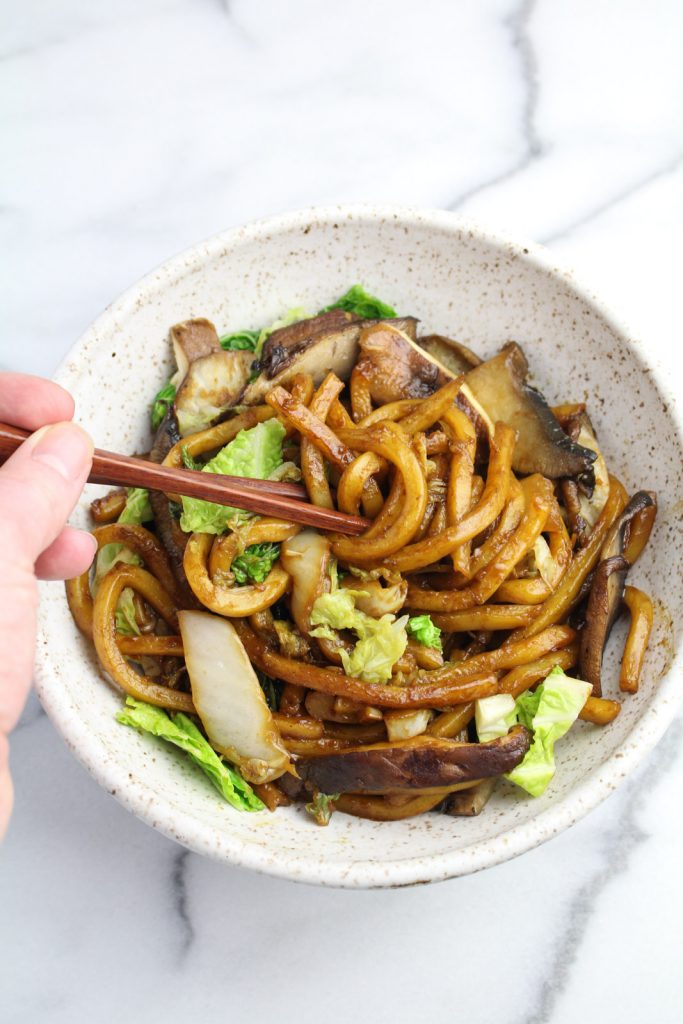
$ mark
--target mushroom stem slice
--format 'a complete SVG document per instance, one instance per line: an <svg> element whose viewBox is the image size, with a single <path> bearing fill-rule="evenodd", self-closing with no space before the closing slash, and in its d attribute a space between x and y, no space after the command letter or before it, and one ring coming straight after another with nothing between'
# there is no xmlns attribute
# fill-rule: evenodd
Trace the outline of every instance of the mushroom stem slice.
<svg viewBox="0 0 683 1024"><path fill-rule="evenodd" d="M652 492L639 491L631 499L621 515L612 526L601 549L600 560L593 578L586 613L586 624L581 633L581 642L579 666L581 677L593 685L593 696L601 696L601 671L603 652L613 625L621 610L627 571L638 556L647 539L656 513L656 497Z"/></svg>
<svg viewBox="0 0 683 1024"><path fill-rule="evenodd" d="M600 562L596 570L590 593L586 617L586 624L581 633L580 664L580 674L582 679L591 684L593 696L601 696L601 668L604 649L612 627L620 611L623 595L628 563L622 555L615 555Z"/></svg>
<svg viewBox="0 0 683 1024"><path fill-rule="evenodd" d="M445 813L451 816L478 816L490 798L497 783L498 779L494 777L485 779L472 788L456 792L448 798L444 809Z"/></svg>

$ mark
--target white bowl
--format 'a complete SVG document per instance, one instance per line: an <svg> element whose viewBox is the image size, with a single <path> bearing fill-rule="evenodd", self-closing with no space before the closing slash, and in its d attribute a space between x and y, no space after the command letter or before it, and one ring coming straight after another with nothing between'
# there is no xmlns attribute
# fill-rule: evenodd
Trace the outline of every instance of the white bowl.
<svg viewBox="0 0 683 1024"><path fill-rule="evenodd" d="M681 701L678 621L683 600L683 541L680 530L681 421L664 367L653 363L643 348L541 248L500 239L448 213L372 207L332 207L289 214L225 232L175 257L131 288L99 317L72 350L56 378L75 395L78 417L101 447L127 453L149 447L148 405L170 371L168 326L190 316L207 316L223 331L266 324L293 305L316 311L358 281L405 313L418 316L427 330L447 333L487 355L509 338L523 343L538 384L552 401L587 400L609 465L631 491L641 486L658 491L660 508L653 539L632 575L655 599L655 627L639 694L626 698L619 718L605 730L580 722L558 748L558 773L545 795L536 800L502 784L480 818L460 819L433 814L402 822L376 823L336 814L328 828L318 828L300 808L250 814L233 811L181 754L114 721L121 699L102 679L91 647L73 625L60 584L43 587L36 685L44 707L74 753L110 793L140 818L196 852L279 876L325 885L392 886L438 880L482 869L524 852L568 827L611 792L661 736ZM88 525L87 504L97 489L89 488L74 516L74 523ZM616 663L624 627L613 638L605 662ZM617 690L613 671L606 692Z"/></svg>

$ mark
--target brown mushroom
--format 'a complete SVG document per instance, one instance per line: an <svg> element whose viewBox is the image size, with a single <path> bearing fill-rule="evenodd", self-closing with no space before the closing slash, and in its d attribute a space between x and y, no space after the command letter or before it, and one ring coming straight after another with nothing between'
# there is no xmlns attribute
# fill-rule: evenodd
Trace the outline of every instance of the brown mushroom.
<svg viewBox="0 0 683 1024"><path fill-rule="evenodd" d="M278 785L289 799L292 801L302 800L306 794L306 790L302 779L297 775L286 773L278 781Z"/></svg>
<svg viewBox="0 0 683 1024"><path fill-rule="evenodd" d="M259 366L263 372L247 386L241 398L243 404L254 404L262 401L265 394L276 384L285 385L297 373L310 373L316 387L331 370L342 380L348 380L358 357L358 342L364 328L376 321L349 319L350 315L338 309L273 332L265 342ZM415 337L417 322L414 318L396 318L386 322L397 326L409 336Z"/></svg>
<svg viewBox="0 0 683 1024"><path fill-rule="evenodd" d="M575 480L570 478L565 478L559 483L564 506L567 514L567 524L570 532L576 539L577 548L583 548L588 541L589 535L588 525L582 514L578 486Z"/></svg>
<svg viewBox="0 0 683 1024"><path fill-rule="evenodd" d="M304 319L273 331L264 342L260 360L260 370L271 380L290 365L296 354L314 344L327 334L341 330L356 319L352 314L340 309L336 309L311 318Z"/></svg>
<svg viewBox="0 0 683 1024"><path fill-rule="evenodd" d="M506 736L484 743L463 743L422 735L403 742L384 742L361 748L352 748L325 755L299 758L296 763L297 772L306 785L327 793L381 793L449 786L462 782L494 776L507 772L520 763L529 748L531 734L522 726L514 726Z"/></svg>
<svg viewBox="0 0 683 1024"><path fill-rule="evenodd" d="M625 555L634 521L644 515L651 515L656 503L654 495L646 491L639 491L633 496L622 514L612 527L605 540L591 586L585 617L585 625L581 632L579 668L581 677L592 685L594 696L602 696L601 673L603 653L613 625L621 609L626 577L630 564Z"/></svg>
<svg viewBox="0 0 683 1024"><path fill-rule="evenodd" d="M414 397L425 397L457 376L435 356L420 347L408 331L402 330L399 321L385 321L378 324L367 324L360 341L361 355L358 363L370 385L371 396L378 404ZM492 422L467 385L463 382L455 403L464 410L475 426L478 440L477 459L484 460L489 437L493 431Z"/></svg>
<svg viewBox="0 0 683 1024"><path fill-rule="evenodd" d="M450 816L477 816L481 812L491 796L498 780L496 777L484 779L474 787L453 793L447 800L443 811Z"/></svg>
<svg viewBox="0 0 683 1024"><path fill-rule="evenodd" d="M178 381L182 382L186 375L191 363L214 352L221 351L220 341L214 324L206 318L194 318L177 324L171 327L170 336L178 370Z"/></svg>
<svg viewBox="0 0 683 1024"><path fill-rule="evenodd" d="M220 348L191 362L175 399L175 409L181 436L196 432L218 421L238 400L248 380L253 354L247 351L225 351Z"/></svg>
<svg viewBox="0 0 683 1024"><path fill-rule="evenodd" d="M388 321L365 327L360 337L360 354L356 365L368 383L371 397L376 404L385 404L402 399L426 397L448 382L451 378L442 365L420 349L396 326Z"/></svg>
<svg viewBox="0 0 683 1024"><path fill-rule="evenodd" d="M481 364L482 360L466 346L442 335L434 334L421 337L417 339L418 345L439 362L455 376L458 376Z"/></svg>
<svg viewBox="0 0 683 1024"><path fill-rule="evenodd" d="M408 317L377 321L365 320L349 322L343 327L327 327L302 341L303 333L296 333L296 340L286 358L278 356L275 375L271 377L267 369L247 386L239 401L248 405L262 401L266 393L276 384L286 384L297 372L309 373L318 384L331 369L341 380L347 381L354 366L362 361L362 367L367 370L372 384L372 395L376 402L393 401L408 397L425 397L456 376L448 368L426 351L420 348L415 340L418 320ZM493 424L464 383L456 401L473 421L481 446L481 457L485 455L485 447ZM269 353L268 343L284 347L281 332L274 332L265 343L262 363L268 364L273 358ZM360 339L366 339L368 330L372 332L370 341L359 347ZM320 316L300 323L309 324L322 321ZM280 329L287 332L300 325ZM359 360L359 350L365 348Z"/></svg>
<svg viewBox="0 0 683 1024"><path fill-rule="evenodd" d="M321 341L329 334L339 330L353 322L362 327L377 321L365 320L339 308L307 319L301 320L272 332L264 343L260 361L260 368L271 380L280 372L289 366L297 354ZM414 317L393 318L386 321L402 330L414 340L418 322Z"/></svg>
<svg viewBox="0 0 683 1024"><path fill-rule="evenodd" d="M580 516L588 527L592 528L597 521L608 499L610 488L609 474L605 460L598 443L595 429L585 410L570 418L566 423L566 431L577 444L595 453L595 461L588 472L578 474L575 479Z"/></svg>
<svg viewBox="0 0 683 1024"><path fill-rule="evenodd" d="M620 611L626 576L629 566L623 555L619 554L600 561L595 572L586 612L586 622L581 634L580 663L580 677L592 685L592 694L601 697L601 668L604 648L614 623Z"/></svg>
<svg viewBox="0 0 683 1024"><path fill-rule="evenodd" d="M541 393L527 383L528 364L520 346L512 342L505 345L499 354L470 371L466 377L466 384L482 407L517 430L518 437L513 458L513 468L522 474L540 473L552 479L575 476L589 472L596 457L595 453L573 442L562 429Z"/></svg>
<svg viewBox="0 0 683 1024"><path fill-rule="evenodd" d="M642 490L635 493L618 519L613 525L607 535L600 553L601 560L624 554L629 545L632 530L637 520L644 516L650 516L656 508L656 498L653 492Z"/></svg>
<svg viewBox="0 0 683 1024"><path fill-rule="evenodd" d="M404 332L385 328L383 323L361 337L362 354L358 365L364 369L364 375L369 382L371 397L379 404L410 398L425 397L455 378L455 374L430 353L422 349ZM466 384L462 383L455 402L468 416L474 425L478 440L476 457L479 462L486 457L489 437L493 434L493 424Z"/></svg>
<svg viewBox="0 0 683 1024"><path fill-rule="evenodd" d="M194 318L175 325L169 330L177 366L177 373L172 380L178 385L174 408L181 437L204 428L217 421L236 401L247 383L252 359L251 353L242 351L223 351L214 324L204 318Z"/></svg>

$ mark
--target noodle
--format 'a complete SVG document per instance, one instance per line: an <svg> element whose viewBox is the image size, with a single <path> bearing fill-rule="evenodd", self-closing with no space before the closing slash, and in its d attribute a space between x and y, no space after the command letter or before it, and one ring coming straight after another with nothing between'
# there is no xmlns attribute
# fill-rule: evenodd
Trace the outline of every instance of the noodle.
<svg viewBox="0 0 683 1024"><path fill-rule="evenodd" d="M268 648L242 620L236 620L235 626L249 656L253 663L264 672L289 682L299 682L309 688L336 695L343 695L355 700L384 707L409 708L449 706L488 696L497 691L497 679L489 672L481 671L465 676L442 676L432 680L441 670L421 674L417 681L407 686L384 684L372 684L344 675L339 669L325 668L287 658Z"/></svg>
<svg viewBox="0 0 683 1024"><path fill-rule="evenodd" d="M598 562L602 545L609 528L626 506L627 496L620 482L614 477L610 477L610 489L607 501L585 547L576 554L559 587L544 603L539 614L532 623L515 634L517 639L528 637L557 622L571 611L580 592L583 582Z"/></svg>
<svg viewBox="0 0 683 1024"><path fill-rule="evenodd" d="M358 515L360 511L361 499L368 479L380 471L383 465L383 460L373 452L364 452L353 460L345 469L340 478L337 489L337 503L339 510L351 514Z"/></svg>
<svg viewBox="0 0 683 1024"><path fill-rule="evenodd" d="M548 481L541 477L532 477L527 479L528 507L517 530L509 539L497 559L489 563L466 589L455 591L426 591L414 586L409 586L406 602L410 607L432 611L451 612L485 603L496 591L515 566L531 549L544 528L549 511L551 496Z"/></svg>
<svg viewBox="0 0 683 1024"><path fill-rule="evenodd" d="M446 504L446 520L448 526L456 526L471 509L472 488L476 450L476 432L471 422L461 410L453 407L442 412L441 420L447 435L452 439L452 452ZM470 562L471 540L467 540L450 552L454 570L467 574Z"/></svg>
<svg viewBox="0 0 683 1024"><path fill-rule="evenodd" d="M454 738L464 729L474 717L475 711L475 704L470 702L456 709L444 712L436 717L428 726L426 732L438 738Z"/></svg>
<svg viewBox="0 0 683 1024"><path fill-rule="evenodd" d="M206 712L183 658L192 669L192 638L178 609L192 603L232 622L231 641L253 665L266 697L250 676L258 707L291 759L291 774L254 788L270 811L311 795L320 821L333 809L377 821L401 820L438 808L450 793L476 788L482 779L438 787L428 765L439 761L437 740L461 742L480 757L473 719L481 729L482 699L504 694L503 707L542 684L554 668L578 676L586 661L585 603L600 565L617 547L624 573L644 551L656 516L656 496L640 490L623 516L629 497L614 475L606 487L603 455L578 443L580 423L588 424L584 403L564 403L547 409L560 462L530 458L543 472L519 471L530 463L524 416L511 416L504 386L484 399L469 374L456 377L420 353L394 325L378 323L361 332L355 364L348 357L343 372L332 347L326 348L329 370L305 356L308 341L301 323L278 329L273 351L260 353L261 366L287 386L259 377L254 395L261 404L228 410L225 420L183 438L165 454L164 465L175 467L210 457L240 434L276 417L286 430L282 462L295 465L312 505L368 517L361 536L316 533L279 518L240 515L223 534L182 533L174 510L147 527L114 521L126 510L127 491L114 491L91 504L98 548L118 544L141 565L119 560L91 585L89 572L66 583L68 604L79 631L92 637L102 669L121 690L140 701L191 715L203 727L186 685L194 686L198 710ZM643 591L626 585L622 601L631 618L620 669L620 692L637 693L653 621L653 603ZM619 700L590 696L578 716L586 722L606 726L621 712ZM318 793L312 780L333 783L341 770L331 762L351 762L354 751L362 756L337 792ZM516 740L512 764L522 761L531 737L518 723L500 741ZM339 329L339 309L315 317L314 337L329 315ZM490 785L510 768L497 761L490 775ZM361 766L372 755L378 758L369 777ZM619 609L620 589L610 607L610 624ZM389 761L407 775L382 774ZM559 424L569 437L554 437ZM249 402L250 383L239 400Z"/></svg>
<svg viewBox="0 0 683 1024"><path fill-rule="evenodd" d="M119 636L115 638L120 652L128 657L135 658L143 655L161 657L183 657L184 651L181 636L168 635Z"/></svg>
<svg viewBox="0 0 683 1024"><path fill-rule="evenodd" d="M210 534L192 534L185 548L183 564L188 581L196 597L207 607L219 614L231 617L250 616L271 606L285 593L289 584L289 574L276 562L263 583L243 586L229 586L230 571L233 560L246 546L257 543L281 541L298 533L298 527L281 521L266 519L249 523L240 533L227 534L217 538Z"/></svg>
<svg viewBox="0 0 683 1024"><path fill-rule="evenodd" d="M387 564L399 571L424 567L448 555L460 544L475 537L497 518L505 503L508 493L511 461L515 437L514 431L505 424L497 423L491 446L491 455L485 489L478 504L455 526L447 528L442 534L413 545L408 545L387 560Z"/></svg>
<svg viewBox="0 0 683 1024"><path fill-rule="evenodd" d="M333 802L337 810L363 818L379 821L392 821L401 820L421 814L432 809L442 802L446 793L416 796L407 801L397 805L388 802L386 798L379 796L370 796L350 794L343 794ZM463 783L460 788L469 788L475 783Z"/></svg>
<svg viewBox="0 0 683 1024"><path fill-rule="evenodd" d="M372 414L372 403L370 391L370 384L361 367L357 365L352 371L349 384L350 399L352 412L352 418L356 424Z"/></svg>
<svg viewBox="0 0 683 1024"><path fill-rule="evenodd" d="M403 493L400 511L395 521L388 526L382 537L338 537L333 543L333 552L337 558L357 563L378 561L397 551L408 542L421 522L427 502L427 485L414 452L401 435L400 429L391 423L381 423L369 428L359 428L340 431L341 440L353 444L355 449L364 452L370 451L385 458L394 464L402 479Z"/></svg>
<svg viewBox="0 0 683 1024"><path fill-rule="evenodd" d="M308 739L320 739L323 735L323 727L320 721L302 716L296 716L275 713L273 717L276 725L283 737L301 738Z"/></svg>
<svg viewBox="0 0 683 1024"><path fill-rule="evenodd" d="M435 625L447 632L460 632L484 630L509 630L529 624L537 613L533 606L525 605L486 605L479 608L464 609L444 614L436 614L432 616Z"/></svg>
<svg viewBox="0 0 683 1024"><path fill-rule="evenodd" d="M155 536L142 526L132 524L114 523L94 529L92 533L97 542L98 550L110 543L120 544L133 551L137 555L166 590L177 598L177 587L166 552ZM66 581L65 588L70 611L79 629L88 636L92 636L93 628L93 602L88 570L79 577Z"/></svg>
<svg viewBox="0 0 683 1024"><path fill-rule="evenodd" d="M463 377L459 377L444 386L430 396L424 399L410 412L399 421L400 428L409 436L419 431L424 431L438 420L448 417L448 422L456 424L455 429L460 439L471 438L474 434L474 429L464 413L454 407L454 403L462 386Z"/></svg>
<svg viewBox="0 0 683 1024"><path fill-rule="evenodd" d="M171 598L155 577L140 567L128 565L122 565L114 568L103 578L94 601L93 622L93 637L97 654L104 669L126 693L141 701L176 711L193 712L194 708L191 696L156 683L146 675L139 674L129 665L117 644L115 619L118 602L124 587L131 587L143 596L155 609L171 628L177 629L176 607Z"/></svg>
<svg viewBox="0 0 683 1024"><path fill-rule="evenodd" d="M587 700L585 705L579 716L583 720L599 725L606 725L612 722L621 711L621 705L618 701L610 700L604 698L591 696Z"/></svg>
<svg viewBox="0 0 683 1024"><path fill-rule="evenodd" d="M631 586L626 586L623 600L630 613L631 621L623 655L620 676L620 689L625 692L635 693L638 689L644 659L653 623L653 607L651 599L639 589Z"/></svg>
<svg viewBox="0 0 683 1024"><path fill-rule="evenodd" d="M306 437L301 440L300 452L302 477L312 503L320 507L333 508L334 504L325 470L324 460L321 453ZM311 399L309 407L312 413L320 417L323 423L326 419L331 405L343 388L343 382L330 372Z"/></svg>

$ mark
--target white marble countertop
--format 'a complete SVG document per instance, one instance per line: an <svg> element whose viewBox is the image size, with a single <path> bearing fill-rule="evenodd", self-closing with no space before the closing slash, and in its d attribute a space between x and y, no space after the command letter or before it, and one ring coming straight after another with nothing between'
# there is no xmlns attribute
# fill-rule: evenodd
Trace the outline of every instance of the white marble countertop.
<svg viewBox="0 0 683 1024"><path fill-rule="evenodd" d="M25 0L2 9L0 124L6 152L0 166L4 298L0 305L1 365L48 375L102 306L151 267L200 238L247 219L318 202L380 200L449 208L549 244L646 340L671 347L672 368L681 370L680 231L683 220L683 73L680 57L683 9L675 0L611 3L607 0L330 2L258 0L121 0L113 4L71 0ZM75 762L33 700L11 742L17 809L0 857L0 1018L3 1024L216 1021L448 1021L573 1024L577 1021L672 1024L683 1019L681 976L683 719L679 719L644 765L608 802L555 841L499 868L432 887L382 892L317 890L226 868L184 851L127 814Z"/></svg>

